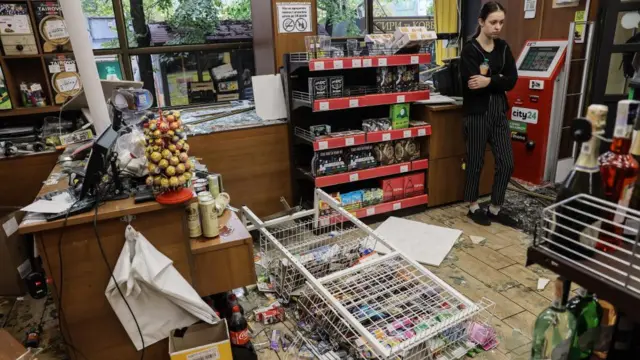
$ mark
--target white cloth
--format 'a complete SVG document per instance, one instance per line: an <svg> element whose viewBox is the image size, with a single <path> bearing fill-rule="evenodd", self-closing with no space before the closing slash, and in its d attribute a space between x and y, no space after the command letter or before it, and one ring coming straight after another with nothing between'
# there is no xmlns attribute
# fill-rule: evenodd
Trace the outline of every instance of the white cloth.
<svg viewBox="0 0 640 360"><path fill-rule="evenodd" d="M193 324L200 320L212 324L220 320L211 308L204 302L193 288L179 273L175 268L172 261L160 252L141 234L129 225L125 231L126 241L114 270L114 276L122 292L133 312L142 332L144 339L144 347L151 345L169 336L171 330L188 326ZM139 332L133 317L128 309L112 278L105 291L105 295L138 351L143 347Z"/></svg>

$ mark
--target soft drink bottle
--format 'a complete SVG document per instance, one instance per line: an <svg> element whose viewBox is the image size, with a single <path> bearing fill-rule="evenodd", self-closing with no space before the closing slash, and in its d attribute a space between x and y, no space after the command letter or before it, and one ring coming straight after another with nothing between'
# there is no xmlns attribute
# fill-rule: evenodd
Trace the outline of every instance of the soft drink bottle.
<svg viewBox="0 0 640 360"><path fill-rule="evenodd" d="M241 315L240 306L237 305L232 308L232 314L230 318L229 325L230 341L233 346L246 347L250 347L250 341L248 329L248 324L246 320L242 314Z"/></svg>
<svg viewBox="0 0 640 360"><path fill-rule="evenodd" d="M229 320L232 315L232 311L235 306L238 306L240 310L241 315L245 316L244 315L244 310L240 304L239 303L237 297L234 293L230 293L227 298L227 306L225 314L226 314L226 318Z"/></svg>

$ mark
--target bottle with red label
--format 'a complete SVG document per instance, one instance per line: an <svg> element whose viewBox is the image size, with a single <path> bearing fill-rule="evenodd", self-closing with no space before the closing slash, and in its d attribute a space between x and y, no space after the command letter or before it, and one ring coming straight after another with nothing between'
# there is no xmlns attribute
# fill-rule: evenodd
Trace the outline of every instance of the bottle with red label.
<svg viewBox="0 0 640 360"><path fill-rule="evenodd" d="M238 305L237 305L232 308L232 314L229 321L229 325L230 341L233 346L246 347L250 347L250 340L248 328L248 324L246 320L242 314Z"/></svg>
<svg viewBox="0 0 640 360"><path fill-rule="evenodd" d="M618 105L613 141L609 151L601 155L599 159L601 173L604 184L604 194L606 199L614 203L627 207L639 172L639 165L630 152L632 132L635 120L640 110L640 102L633 100L621 100ZM600 235L600 239L609 243L620 246L623 241L619 238L608 234L608 232L621 236L624 228L604 222L602 226L602 231ZM606 245L599 241L595 248L607 252L612 252L616 249ZM620 223L625 220L610 213L609 220Z"/></svg>

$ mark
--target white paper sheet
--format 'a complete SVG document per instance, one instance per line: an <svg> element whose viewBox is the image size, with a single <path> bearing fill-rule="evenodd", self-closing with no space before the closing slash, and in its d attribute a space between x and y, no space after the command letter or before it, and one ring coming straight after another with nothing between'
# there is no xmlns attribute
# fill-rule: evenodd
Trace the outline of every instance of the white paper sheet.
<svg viewBox="0 0 640 360"><path fill-rule="evenodd" d="M274 120L287 118L287 114L283 86L280 73L275 75L269 75L253 76L252 80L256 110L258 116L265 120Z"/></svg>
<svg viewBox="0 0 640 360"><path fill-rule="evenodd" d="M456 241L463 232L459 230L441 227L396 217L390 217L375 230L397 248L413 259L422 264L439 266L450 251ZM378 243L375 250L381 253L388 253L390 250L383 245Z"/></svg>
<svg viewBox="0 0 640 360"><path fill-rule="evenodd" d="M46 214L56 214L64 211L68 209L71 205L62 202L46 200L39 200L21 209L22 211L29 212L41 213Z"/></svg>

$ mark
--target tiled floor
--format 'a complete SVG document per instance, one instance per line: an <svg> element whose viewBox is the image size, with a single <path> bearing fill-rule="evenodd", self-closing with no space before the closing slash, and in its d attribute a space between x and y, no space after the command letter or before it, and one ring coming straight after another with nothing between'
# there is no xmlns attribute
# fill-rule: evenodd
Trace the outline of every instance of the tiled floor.
<svg viewBox="0 0 640 360"><path fill-rule="evenodd" d="M496 303L493 322L502 343L497 350L483 354L477 358L491 360L527 360L530 348L532 327L537 314L550 304L552 293L551 285L541 292L536 290L537 281L540 277L555 279L554 274L537 266L525 267L526 249L532 237L522 232L496 224L489 227L477 226L466 217L467 208L462 204L428 210L421 213L408 216L409 219L435 225L459 229L464 233L440 267L427 267L432 271L463 294L476 301L485 297ZM42 313L43 301L33 301L27 297L22 301L18 301L6 320L0 317L0 323L6 322L5 327L21 341L27 328L36 325ZM46 313L44 325L43 346L55 345L58 336L57 323L52 319L56 312L49 300L50 314ZM44 360L65 358L56 346L51 346L45 350L39 358ZM7 314L14 300L0 298L0 314ZM260 351L260 359L279 359L275 352L268 350ZM469 236L478 236L486 238L478 244L473 244Z"/></svg>

